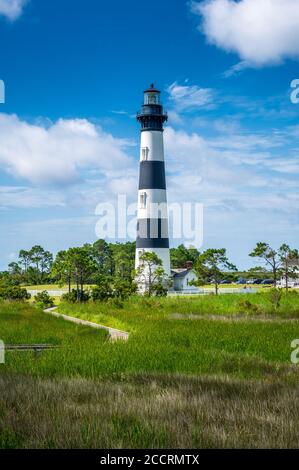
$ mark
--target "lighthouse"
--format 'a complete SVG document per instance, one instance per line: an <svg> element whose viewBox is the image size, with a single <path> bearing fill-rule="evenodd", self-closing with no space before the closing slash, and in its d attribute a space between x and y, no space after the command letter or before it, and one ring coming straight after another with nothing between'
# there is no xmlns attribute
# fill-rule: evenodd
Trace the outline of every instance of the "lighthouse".
<svg viewBox="0 0 299 470"><path fill-rule="evenodd" d="M148 89L144 91L144 102L139 113L137 115L137 119L141 125L140 167L139 180L137 222L136 256L135 263L135 269L140 268L140 256L146 252L153 252L162 260L164 271L169 277L170 273L170 260L168 226L167 195L166 186L164 154L163 125L167 120L167 114L163 111L163 107L160 102L160 91L155 88L153 84Z"/></svg>

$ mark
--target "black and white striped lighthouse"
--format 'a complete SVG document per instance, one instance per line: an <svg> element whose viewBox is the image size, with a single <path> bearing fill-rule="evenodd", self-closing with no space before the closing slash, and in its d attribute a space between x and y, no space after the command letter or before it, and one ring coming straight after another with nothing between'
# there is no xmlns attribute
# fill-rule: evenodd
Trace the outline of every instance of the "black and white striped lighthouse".
<svg viewBox="0 0 299 470"><path fill-rule="evenodd" d="M140 257L144 252L148 251L156 253L163 263L163 267L167 275L170 275L170 262L169 245L167 200L165 170L164 156L163 125L167 118L167 114L163 111L163 107L160 102L160 91L155 88L153 84L144 92L144 102L142 106L141 112L137 114L137 119L141 125L140 171L139 177L137 234L136 247L136 257L135 266L137 270L140 266Z"/></svg>

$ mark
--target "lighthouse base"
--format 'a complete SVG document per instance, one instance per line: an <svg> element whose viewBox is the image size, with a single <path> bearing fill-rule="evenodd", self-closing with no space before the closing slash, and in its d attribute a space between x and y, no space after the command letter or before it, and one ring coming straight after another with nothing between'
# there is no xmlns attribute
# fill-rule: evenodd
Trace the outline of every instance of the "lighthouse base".
<svg viewBox="0 0 299 470"><path fill-rule="evenodd" d="M148 252L155 253L162 261L162 266L165 272L166 276L170 277L170 253L168 248L154 248L156 249L150 248L140 248L136 250L135 267L136 271L140 267L141 261L140 263L140 258L144 253ZM147 291L148 283L148 274L144 271L141 275L137 276L136 280L138 287L138 293L143 294ZM167 285L164 286L167 288Z"/></svg>

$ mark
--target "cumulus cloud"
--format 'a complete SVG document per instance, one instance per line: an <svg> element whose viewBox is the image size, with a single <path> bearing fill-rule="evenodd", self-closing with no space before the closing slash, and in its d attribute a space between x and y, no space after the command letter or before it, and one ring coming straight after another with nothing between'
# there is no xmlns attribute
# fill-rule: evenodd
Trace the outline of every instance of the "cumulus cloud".
<svg viewBox="0 0 299 470"><path fill-rule="evenodd" d="M209 105L213 104L214 93L212 89L206 88L201 88L196 85L191 86L189 85L181 85L174 81L167 89L169 96L169 101L178 111L182 111L186 110L195 109Z"/></svg>
<svg viewBox="0 0 299 470"><path fill-rule="evenodd" d="M8 19L12 21L18 19L21 15L25 6L28 2L30 0L0 0L0 16L4 16Z"/></svg>
<svg viewBox="0 0 299 470"><path fill-rule="evenodd" d="M119 139L104 131L99 127L85 119L60 120L47 126L40 124L31 124L20 119L15 115L0 114L0 167L15 177L23 179L35 184L62 184L73 183L81 179L84 170L92 170L107 178L118 178L134 166L133 159L126 154L126 147L132 143L125 140Z"/></svg>
<svg viewBox="0 0 299 470"><path fill-rule="evenodd" d="M239 211L253 210L257 213L264 210L271 211L280 211L288 215L297 213L297 186L298 160L296 152L292 157L290 148L288 157L273 156L273 149L286 152L284 138L271 139L271 136L236 132L232 131L227 137L220 136L209 139L204 138L197 133L189 133L168 127L165 131L166 162L169 173L168 182L171 203L178 200L201 202L208 208L212 210Z"/></svg>
<svg viewBox="0 0 299 470"><path fill-rule="evenodd" d="M242 61L240 66L236 66L232 72L240 71L245 65L257 67L280 63L287 58L299 59L299 2L295 0L207 0L200 3L192 2L192 11L203 18L200 27L210 43L226 51L237 53Z"/></svg>
<svg viewBox="0 0 299 470"><path fill-rule="evenodd" d="M202 203L204 208L204 223L203 227L204 247L226 247L231 258L238 262L240 266L248 266L250 261L247 254L261 238L267 240L274 246L279 246L286 241L292 246L296 246L299 223L298 210L299 199L298 192L298 178L296 174L282 172L283 162L288 154L293 164L296 157L291 158L291 151L282 143L281 150L286 157L275 158L266 138L246 132L241 140L241 129L237 134L234 128L226 140L221 134L213 139L204 137L195 132L178 131L168 126L165 132L166 166L168 173L168 200L170 204L180 202L191 202ZM249 146L245 145L246 137L250 140ZM288 164L289 170L296 169ZM240 241L237 245L236 238Z"/></svg>

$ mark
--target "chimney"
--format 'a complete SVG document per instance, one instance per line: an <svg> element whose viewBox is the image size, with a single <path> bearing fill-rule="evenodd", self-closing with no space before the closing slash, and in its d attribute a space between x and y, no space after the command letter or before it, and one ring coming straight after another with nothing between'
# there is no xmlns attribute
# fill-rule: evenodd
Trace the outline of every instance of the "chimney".
<svg viewBox="0 0 299 470"><path fill-rule="evenodd" d="M186 269L188 270L192 270L193 266L193 262L191 261L187 261L185 267L186 265Z"/></svg>

